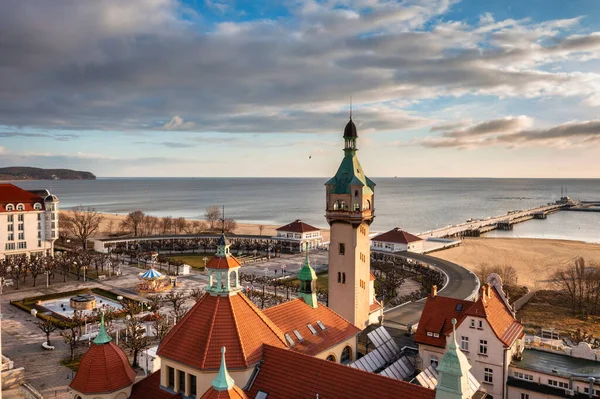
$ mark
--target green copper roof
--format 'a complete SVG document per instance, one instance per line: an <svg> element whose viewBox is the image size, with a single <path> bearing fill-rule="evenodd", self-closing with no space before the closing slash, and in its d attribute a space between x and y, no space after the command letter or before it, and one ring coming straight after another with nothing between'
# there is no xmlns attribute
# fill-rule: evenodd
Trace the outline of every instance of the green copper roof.
<svg viewBox="0 0 600 399"><path fill-rule="evenodd" d="M221 391L230 390L234 385L234 381L229 374L226 367L225 355L226 349L224 345L221 349L222 355L221 363L219 371L217 376L213 381L212 385L215 390Z"/></svg>
<svg viewBox="0 0 600 399"><path fill-rule="evenodd" d="M335 176L325 184L334 186L332 190L333 194L351 194L351 186L357 186L362 187L362 194L373 194L375 183L368 178L364 173L354 150L346 149L344 157Z"/></svg>
<svg viewBox="0 0 600 399"><path fill-rule="evenodd" d="M305 262L298 275L298 279L300 280L300 287L298 292L298 296L304 300L306 304L314 308L318 308L318 303L316 293L316 282L317 278L316 274L314 270L310 265L309 256L309 245L310 244L306 243L306 257Z"/></svg>
<svg viewBox="0 0 600 399"><path fill-rule="evenodd" d="M438 377L438 383L436 387L436 399L444 399L463 398L465 394L468 394L469 388L469 371L471 367L466 356L458 347L456 339L456 332L455 327L456 323L456 319L452 319L453 329L452 335L447 349L437 367Z"/></svg>
<svg viewBox="0 0 600 399"><path fill-rule="evenodd" d="M309 281L316 280L317 278L316 274L313 268L311 267L309 259L308 243L306 243L306 256L304 264L298 274L298 279L301 280Z"/></svg>
<svg viewBox="0 0 600 399"><path fill-rule="evenodd" d="M113 339L107 334L104 323L104 315L102 312L101 317L101 319L98 333L94 340L93 339L94 344L100 345L108 343Z"/></svg>

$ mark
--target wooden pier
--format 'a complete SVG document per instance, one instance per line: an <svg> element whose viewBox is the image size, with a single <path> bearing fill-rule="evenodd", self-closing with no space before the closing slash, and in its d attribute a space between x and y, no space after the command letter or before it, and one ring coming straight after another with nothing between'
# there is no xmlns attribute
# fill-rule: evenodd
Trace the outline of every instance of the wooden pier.
<svg viewBox="0 0 600 399"><path fill-rule="evenodd" d="M441 238L464 237L477 237L483 234L496 229L505 230L512 230L514 224L520 223L532 219L546 219L547 215L563 209L573 208L568 204L556 204L546 205L521 211L512 212L502 215L481 220L477 220L456 225L453 225L442 228L424 232L419 234L420 238L435 237Z"/></svg>

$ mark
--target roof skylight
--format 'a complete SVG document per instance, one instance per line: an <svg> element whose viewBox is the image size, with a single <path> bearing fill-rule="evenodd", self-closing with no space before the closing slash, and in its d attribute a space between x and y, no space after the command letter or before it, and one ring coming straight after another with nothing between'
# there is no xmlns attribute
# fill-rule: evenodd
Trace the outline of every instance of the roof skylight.
<svg viewBox="0 0 600 399"><path fill-rule="evenodd" d="M326 330L326 328L320 320L317 320L316 322L317 324L321 329L322 330Z"/></svg>
<svg viewBox="0 0 600 399"><path fill-rule="evenodd" d="M311 324L307 324L308 329L309 329L314 336L315 334L316 336L317 332L315 329Z"/></svg>
<svg viewBox="0 0 600 399"><path fill-rule="evenodd" d="M298 330L293 330L293 332L299 341L302 342L304 340L302 336Z"/></svg>
<svg viewBox="0 0 600 399"><path fill-rule="evenodd" d="M291 336L287 333L283 335L285 336L287 342L290 346L294 346L295 344L295 343Z"/></svg>

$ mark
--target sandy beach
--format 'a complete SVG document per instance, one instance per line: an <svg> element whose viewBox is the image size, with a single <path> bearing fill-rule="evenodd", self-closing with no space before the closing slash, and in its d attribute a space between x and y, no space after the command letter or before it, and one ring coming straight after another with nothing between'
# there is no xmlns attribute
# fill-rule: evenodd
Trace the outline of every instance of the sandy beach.
<svg viewBox="0 0 600 399"><path fill-rule="evenodd" d="M119 225L126 217L126 215L118 214L102 213L103 219L99 231L95 236L105 236L109 230L109 226L112 221L113 224L113 231L116 231ZM244 223L238 222L235 234L245 235L243 234L254 235L260 235L259 224ZM262 235L268 237L276 235L276 229L282 226L272 225L262 225L263 227ZM329 230L321 230L324 242L329 241ZM60 213L67 216L73 212L69 210L61 210Z"/></svg>
<svg viewBox="0 0 600 399"><path fill-rule="evenodd" d="M549 287L548 280L552 273L578 256L584 258L586 262L600 264L600 244L593 244L577 241L519 238L466 238L460 246L430 254L433 256L460 264L475 272L482 263L493 265L511 265L518 271L518 283L539 289Z"/></svg>

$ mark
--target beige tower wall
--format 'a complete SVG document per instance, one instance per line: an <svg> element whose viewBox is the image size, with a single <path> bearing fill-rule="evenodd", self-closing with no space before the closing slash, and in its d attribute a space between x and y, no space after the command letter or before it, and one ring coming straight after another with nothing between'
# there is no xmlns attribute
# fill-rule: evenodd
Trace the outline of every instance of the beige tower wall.
<svg viewBox="0 0 600 399"><path fill-rule="evenodd" d="M331 241L329 255L329 307L359 328L364 329L369 324L370 289L370 258L369 225L363 222L356 227L347 222L334 220L331 225ZM338 281L338 273L346 273L345 284ZM340 244L344 244L345 254L340 254Z"/></svg>

